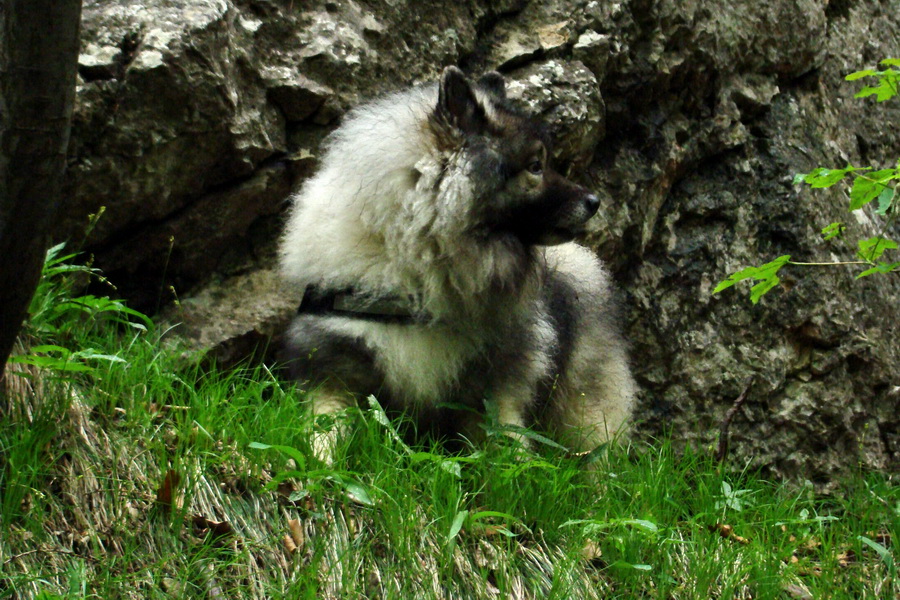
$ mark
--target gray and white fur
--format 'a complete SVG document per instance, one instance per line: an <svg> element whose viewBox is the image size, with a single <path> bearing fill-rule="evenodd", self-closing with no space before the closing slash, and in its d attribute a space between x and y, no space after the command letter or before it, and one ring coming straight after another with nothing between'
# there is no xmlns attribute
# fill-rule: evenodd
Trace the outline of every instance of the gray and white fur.
<svg viewBox="0 0 900 600"><path fill-rule="evenodd" d="M362 299L402 298L414 318L409 322L387 322L347 313L299 313L288 331L288 356L296 376L313 382L312 408L316 414L334 413L372 393L384 404L415 414L452 421L460 415L436 409L440 403L463 404L483 413L487 402L493 402L501 425L539 426L576 450L590 450L624 428L636 390L617 323L609 274L590 251L571 242L598 208L597 197L551 170L547 138L540 126L507 106L503 78L492 72L473 84L455 67L447 67L438 83L389 95L353 110L330 138L318 170L295 195L280 249L281 272L287 281L322 292L348 290ZM332 437L314 439L317 453L328 461ZM469 436L475 428L462 420L444 424Z"/></svg>

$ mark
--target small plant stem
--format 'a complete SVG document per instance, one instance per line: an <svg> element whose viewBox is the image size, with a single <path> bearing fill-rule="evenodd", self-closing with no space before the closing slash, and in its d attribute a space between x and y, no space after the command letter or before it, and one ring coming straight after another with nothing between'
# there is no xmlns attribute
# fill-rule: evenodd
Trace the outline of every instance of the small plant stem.
<svg viewBox="0 0 900 600"><path fill-rule="evenodd" d="M717 463L723 463L727 456L728 452L729 429L732 421L738 411L745 401L749 393L755 378L752 375L745 380L744 389L726 413L720 424L720 431L716 456Z"/></svg>
<svg viewBox="0 0 900 600"><path fill-rule="evenodd" d="M872 263L865 261L855 261L821 262L802 262L788 261L788 265L789 264L797 266L828 266L851 265L871 265Z"/></svg>

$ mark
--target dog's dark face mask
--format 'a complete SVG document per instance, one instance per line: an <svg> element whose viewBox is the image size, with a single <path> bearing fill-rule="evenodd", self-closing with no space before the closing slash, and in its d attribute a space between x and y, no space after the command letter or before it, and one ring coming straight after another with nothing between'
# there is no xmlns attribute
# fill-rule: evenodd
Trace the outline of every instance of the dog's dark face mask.
<svg viewBox="0 0 900 600"><path fill-rule="evenodd" d="M448 66L443 72L440 84L438 102L432 120L436 135L465 153L476 197L475 215L479 233L512 235L526 245L551 245L570 241L583 231L586 223L599 209L599 199L584 187L574 184L552 169L549 164L548 138L540 126L510 109L505 100L505 82L499 73L488 73L474 87L457 68Z"/></svg>

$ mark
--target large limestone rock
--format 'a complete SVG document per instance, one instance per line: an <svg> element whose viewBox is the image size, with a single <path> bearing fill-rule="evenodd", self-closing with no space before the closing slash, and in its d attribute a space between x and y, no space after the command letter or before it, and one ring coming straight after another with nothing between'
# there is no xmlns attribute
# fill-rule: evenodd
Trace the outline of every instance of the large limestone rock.
<svg viewBox="0 0 900 600"><path fill-rule="evenodd" d="M404 0L277 2L262 0L86 0L78 101L71 156L71 201L60 235L79 236L90 213L107 208L86 242L101 266L132 300L147 309L170 301L172 285L182 302L168 313L191 343L225 361L236 360L280 331L299 298L296 290L281 290L272 271L272 253L287 192L313 169L320 143L349 107L371 95L432 78L448 63L474 71L499 68L510 77L510 96L545 117L559 137L558 159L607 198L587 239L609 263L621 285L636 375L643 389L637 417L639 435L670 428L686 443L713 444L723 415L754 375L747 400L731 425L732 455L779 474L827 485L835 473L859 465L896 471L900 462L900 396L897 277L854 281L852 268L789 270L782 286L752 307L744 288L710 296L717 281L741 267L789 253L799 260L827 260L842 250L820 243L818 231L833 220L846 220L846 195L839 190L813 194L791 184L792 175L822 165L893 165L900 154L900 133L888 124L900 121L900 102L879 106L851 98L855 88L841 77L896 52L897 11L876 0L826 3L810 0L676 0L604 2L594 0L418 2ZM860 238L876 234L879 220L871 214L854 224Z"/></svg>

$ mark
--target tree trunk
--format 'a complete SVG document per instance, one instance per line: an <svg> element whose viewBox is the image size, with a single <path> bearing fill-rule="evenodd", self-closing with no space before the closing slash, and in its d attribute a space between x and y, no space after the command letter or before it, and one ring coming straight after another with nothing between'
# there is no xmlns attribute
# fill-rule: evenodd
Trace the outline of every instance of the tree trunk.
<svg viewBox="0 0 900 600"><path fill-rule="evenodd" d="M0 262L0 378L27 311L28 305L39 280L42 264L60 198L73 107L81 8L81 0L0 0Z"/></svg>

